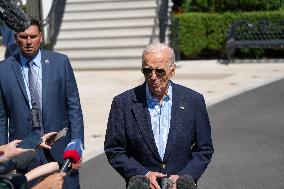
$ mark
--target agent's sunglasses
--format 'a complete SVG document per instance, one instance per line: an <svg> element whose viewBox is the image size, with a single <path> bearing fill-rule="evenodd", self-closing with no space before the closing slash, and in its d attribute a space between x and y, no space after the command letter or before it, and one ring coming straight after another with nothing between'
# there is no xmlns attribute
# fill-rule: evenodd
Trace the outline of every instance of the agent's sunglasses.
<svg viewBox="0 0 284 189"><path fill-rule="evenodd" d="M158 68L156 69L148 67L143 67L141 70L144 75L147 75L152 74L153 70L154 70L156 75L160 77L162 77L166 75L166 70L164 69Z"/></svg>

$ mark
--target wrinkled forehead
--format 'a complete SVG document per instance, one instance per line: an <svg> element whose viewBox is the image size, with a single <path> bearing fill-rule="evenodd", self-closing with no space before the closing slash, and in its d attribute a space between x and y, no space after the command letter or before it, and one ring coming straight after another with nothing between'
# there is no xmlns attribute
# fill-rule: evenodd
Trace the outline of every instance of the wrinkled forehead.
<svg viewBox="0 0 284 189"><path fill-rule="evenodd" d="M169 65L170 65L170 59L168 51L164 50L163 51L151 52L145 52L143 55L143 66L158 67L165 67Z"/></svg>

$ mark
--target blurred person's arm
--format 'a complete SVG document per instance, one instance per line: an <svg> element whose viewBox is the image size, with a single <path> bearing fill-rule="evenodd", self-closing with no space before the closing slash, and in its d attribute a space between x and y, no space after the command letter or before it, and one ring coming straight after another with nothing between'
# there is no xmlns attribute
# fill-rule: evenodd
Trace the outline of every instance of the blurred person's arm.
<svg viewBox="0 0 284 189"><path fill-rule="evenodd" d="M0 146L0 151L3 152L1 156L0 157L0 162L3 162L8 160L12 157L20 154L28 150L31 150L29 149L16 148L16 146L22 141L20 140L15 140L7 144L3 145Z"/></svg>
<svg viewBox="0 0 284 189"><path fill-rule="evenodd" d="M21 140L15 140L7 144L3 145L0 146L0 162L6 161L10 159L12 157L20 154L26 151L31 149L16 148L18 147L15 147L23 141ZM39 146L43 148L52 149L46 141L51 137L57 133L58 132L52 132L45 134L42 138L42 142Z"/></svg>
<svg viewBox="0 0 284 189"><path fill-rule="evenodd" d="M30 189L62 189L63 184L64 182L64 178L66 175L66 173L62 172L58 173L55 173L49 176L44 179L39 183Z"/></svg>

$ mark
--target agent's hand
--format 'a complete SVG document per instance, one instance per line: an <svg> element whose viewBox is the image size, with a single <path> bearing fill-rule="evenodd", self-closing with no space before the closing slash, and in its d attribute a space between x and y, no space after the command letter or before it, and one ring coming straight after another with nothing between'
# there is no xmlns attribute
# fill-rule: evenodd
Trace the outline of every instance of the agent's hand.
<svg viewBox="0 0 284 189"><path fill-rule="evenodd" d="M48 133L41 137L43 141L42 142L39 146L46 149L51 149L51 147L49 141L52 141L48 139L50 139L56 136L57 132L51 132L49 133Z"/></svg>
<svg viewBox="0 0 284 189"><path fill-rule="evenodd" d="M2 152L2 156L0 158L0 162L3 162L8 160L14 156L18 155L26 151L31 150L29 149L16 148L16 146L23 140L15 140L7 144L3 145L0 146L0 151Z"/></svg>
<svg viewBox="0 0 284 189"><path fill-rule="evenodd" d="M64 182L64 178L66 175L66 173L62 172L58 173L55 173L47 177L39 183L30 189L62 189L63 184Z"/></svg>
<svg viewBox="0 0 284 189"><path fill-rule="evenodd" d="M158 172L153 172L149 171L145 176L150 180L150 188L153 189L161 189L157 181L157 178L165 177L166 175L163 174Z"/></svg>

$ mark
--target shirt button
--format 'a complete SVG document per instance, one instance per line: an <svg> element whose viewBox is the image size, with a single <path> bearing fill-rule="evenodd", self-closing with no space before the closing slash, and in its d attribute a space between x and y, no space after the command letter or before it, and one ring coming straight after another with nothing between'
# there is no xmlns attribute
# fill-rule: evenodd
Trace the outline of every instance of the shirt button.
<svg viewBox="0 0 284 189"><path fill-rule="evenodd" d="M167 166L165 164L161 164L161 167L164 168Z"/></svg>

